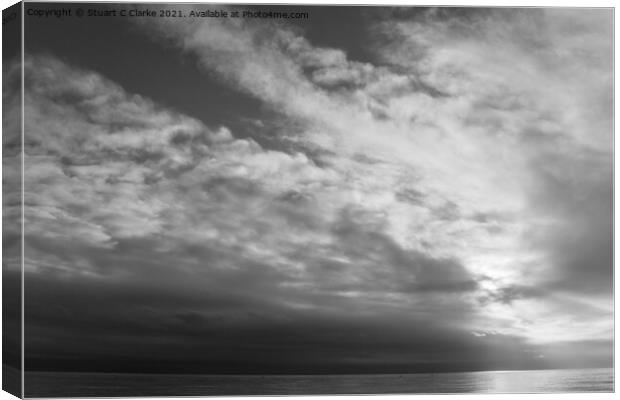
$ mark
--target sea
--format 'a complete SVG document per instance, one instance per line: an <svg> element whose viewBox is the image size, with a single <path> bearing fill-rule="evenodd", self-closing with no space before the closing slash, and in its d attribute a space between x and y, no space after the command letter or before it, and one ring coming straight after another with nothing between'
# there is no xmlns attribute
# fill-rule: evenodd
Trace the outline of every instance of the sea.
<svg viewBox="0 0 620 400"><path fill-rule="evenodd" d="M596 369L570 369L515 371L483 371L477 372L353 375L205 375L147 374L85 373L59 372L25 372L25 397L63 397L202 396L288 395L373 394L429 394L434 393L453 394L462 393L546 393L587 392L614 392L614 376L612 368Z"/></svg>

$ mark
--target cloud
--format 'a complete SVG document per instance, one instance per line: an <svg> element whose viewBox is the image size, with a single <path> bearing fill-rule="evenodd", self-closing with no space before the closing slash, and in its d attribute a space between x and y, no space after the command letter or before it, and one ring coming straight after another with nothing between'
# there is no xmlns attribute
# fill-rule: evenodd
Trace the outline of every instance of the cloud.
<svg viewBox="0 0 620 400"><path fill-rule="evenodd" d="M51 57L30 55L27 64L27 178L28 268L34 293L43 299L45 290L71 282L102 294L89 309L109 325L129 323L121 342L133 349L141 332L152 333L128 358L135 362L159 343L170 345L170 360L195 345L214 355L208 362L229 361L231 370L278 347L283 353L269 368L303 359L312 368L343 371L352 365L421 368L460 359L471 368L537 366L542 343L575 342L582 351L609 343L611 205L610 109L608 55L606 12L593 11L584 17L541 10L472 12L425 9L412 14L384 15L370 28L390 45L371 49L377 58L373 63L349 60L347 50L317 46L291 27L229 19L176 24L167 19L141 27L149 34L156 33L193 56L205 71L205 78L222 80L233 90L253 96L279 120L256 123L257 131L242 139L227 127L214 127L127 91L93 71L83 71ZM32 332L41 354L48 352L45 336L68 339L41 315L48 305L41 301L27 311L40 323ZM92 319L70 297L56 303L82 326ZM196 338L207 337L226 345L219 352ZM271 147L260 145L252 136L268 135ZM133 289L135 308L122 309ZM103 354L90 346L84 353L95 359ZM547 358L548 365L562 365L557 355ZM360 329L372 339L356 339ZM89 331L94 341L108 340Z"/></svg>
<svg viewBox="0 0 620 400"><path fill-rule="evenodd" d="M385 216L383 230L404 248L431 254L434 259L456 258L474 276L491 276L488 311L511 315L517 333L519 317L514 311L513 299L535 294L536 306L546 310L548 294L565 291L582 301L595 292L599 306L610 308L611 240L610 210L611 192L611 27L609 10L591 10L580 16L568 10L524 10L402 9L376 19L369 29L376 33L375 63L349 61L345 50L315 46L298 32L283 26L276 28L236 21L182 26L161 25L161 31L199 59L205 69L225 76L232 86L248 92L292 118L306 120L307 129L298 140L302 148L325 148L333 152L323 154L320 160L347 177L354 203ZM531 327L525 329L532 338L552 337ZM233 47L223 46L221 40L235 42ZM560 311L554 311L571 315L570 306ZM510 291L517 287L532 287L528 290ZM257 70L261 80L251 80ZM221 61L235 58L234 65ZM501 215L491 220L480 216Z"/></svg>
<svg viewBox="0 0 620 400"><path fill-rule="evenodd" d="M385 217L375 211L371 197L368 209L352 207L348 184L337 169L320 168L302 153L290 154L264 149L250 139L237 139L225 128L211 129L196 120L164 110L146 99L128 94L95 72L79 70L50 57L29 56L26 64L27 92L26 161L27 277L29 340L33 345L33 356L70 357L49 351L50 340L65 340L57 327L70 320L72 330L93 323L84 335L97 335L92 340L108 342L92 329L107 324L127 327L120 343L131 344L135 333L146 329L171 332L168 340L190 334L185 321L219 321L224 329L231 324L239 324L250 333L285 316L284 329L303 329L298 312L312 318L335 318L348 310L372 320L385 312L395 313L406 304L420 303L419 319L430 313L456 314L466 308L444 296L458 297L475 289L475 281L457 260L442 259L403 248L385 232ZM424 298L424 293L442 293L444 297L441 308ZM59 291L68 293L66 300L47 301L45 297ZM102 356L99 350L84 349L88 357ZM355 316L350 324L364 324L369 330L372 322L357 321ZM59 320L50 320L48 315L60 315ZM99 294L86 300L86 292ZM294 351L305 351L301 342ZM61 288L70 284L75 290Z"/></svg>
<svg viewBox="0 0 620 400"><path fill-rule="evenodd" d="M120 368L127 370L217 372L233 371L270 373L326 371L330 372L419 371L439 371L506 366L531 365L536 350L523 343L523 339L496 334L485 340L448 326L439 320L424 320L425 329L420 329L421 319L397 319L391 314L342 314L318 313L313 310L287 309L283 304L264 302L259 295L254 298L238 298L231 296L226 287L214 285L205 291L191 276L181 275L174 282L185 290L173 287L168 283L164 292L160 288L163 275L153 281L114 280L105 285L95 279L82 279L78 286L69 281L32 276L27 282L33 300L27 308L31 341L28 345L33 355L28 368L49 368L51 362L66 369L95 369L112 370ZM239 278L235 272L226 271L233 278ZM75 300L89 298L88 302Z"/></svg>
<svg viewBox="0 0 620 400"><path fill-rule="evenodd" d="M118 250L124 240L161 237L174 238L172 249L180 243L216 243L227 248L241 248L253 259L263 259L282 269L295 262L285 255L302 245L313 243L335 257L344 250L359 261L369 255L354 249L355 245L376 241L376 258L398 268L421 268L421 284L427 281L442 288L441 260L435 274L424 271L433 258L405 250L382 233L381 216L376 217L377 225L373 228L361 228L364 212L353 221L345 212L351 198L340 171L318 167L302 153L290 154L264 149L251 139L235 139L226 128L211 130L196 120L161 109L149 100L129 94L96 73L76 69L51 58L36 56L27 62L28 91L27 100L28 126L27 201L28 235L32 237L33 250L42 245L42 239L78 244L90 248ZM447 263L443 273L451 276L453 268L459 279L468 277L461 265ZM291 237L284 232L295 232L299 237ZM303 259L299 268L307 269Z"/></svg>
<svg viewBox="0 0 620 400"><path fill-rule="evenodd" d="M178 185L191 186L223 178L257 182L275 194L288 190L296 190L330 177L303 155L265 151L252 140L236 140L226 128L211 130L196 120L158 108L150 100L127 94L119 87L95 73L77 70L51 58L37 57L27 60L27 106L27 175L32 183L25 197L36 205L28 215L47 219L72 218L71 211L81 216L78 220L87 220L91 229L99 230L98 240L105 241L104 236L124 237L143 236L161 231L158 215L170 208L165 194L158 196L162 189L172 189L174 179L184 174L188 177ZM74 225L66 232L78 233ZM61 229L71 224L54 224ZM76 238L86 239L85 234L77 234Z"/></svg>
<svg viewBox="0 0 620 400"><path fill-rule="evenodd" d="M549 278L551 285L558 289L586 293L591 296L606 296L609 302L612 289L611 277L613 265L613 223L610 217L613 213L612 170L612 154L605 152L589 151L581 153L578 157L569 157L565 154L544 154L537 161L535 165L539 173L533 195L533 205L539 213L555 220L552 224L540 227L532 236L532 243L545 249L547 255L552 265Z"/></svg>

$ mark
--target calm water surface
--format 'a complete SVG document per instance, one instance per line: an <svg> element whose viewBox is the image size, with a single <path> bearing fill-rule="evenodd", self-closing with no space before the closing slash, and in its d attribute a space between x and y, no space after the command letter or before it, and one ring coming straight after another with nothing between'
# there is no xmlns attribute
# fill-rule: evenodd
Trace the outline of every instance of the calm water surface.
<svg viewBox="0 0 620 400"><path fill-rule="evenodd" d="M344 375L274 375L267 376L229 375L118 374L106 373L82 373L26 372L26 397L155 396L259 395L348 394L443 393L506 393L569 392L613 392L613 369L601 369L514 371L496 371L426 374Z"/></svg>

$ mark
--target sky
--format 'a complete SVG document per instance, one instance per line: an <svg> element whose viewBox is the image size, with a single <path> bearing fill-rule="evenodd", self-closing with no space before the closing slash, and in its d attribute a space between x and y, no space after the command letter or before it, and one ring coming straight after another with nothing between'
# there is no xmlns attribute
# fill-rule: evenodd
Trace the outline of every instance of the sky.
<svg viewBox="0 0 620 400"><path fill-rule="evenodd" d="M613 91L613 12L609 9L416 8L295 6L293 11L309 12L309 19L25 18L25 365L27 370L226 373L387 373L612 366L613 337ZM18 64L5 59L5 91L17 90ZM19 277L19 261L5 260L8 282ZM9 216L20 204L4 204ZM15 155L5 150L5 169ZM197 6L173 5L185 13Z"/></svg>

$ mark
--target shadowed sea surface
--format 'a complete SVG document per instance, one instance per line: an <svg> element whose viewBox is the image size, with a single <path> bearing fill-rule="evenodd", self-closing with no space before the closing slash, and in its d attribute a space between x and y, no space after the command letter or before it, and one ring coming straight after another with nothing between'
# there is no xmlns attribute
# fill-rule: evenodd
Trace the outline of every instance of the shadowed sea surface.
<svg viewBox="0 0 620 400"><path fill-rule="evenodd" d="M359 375L202 375L146 374L84 373L60 372L26 372L25 383L27 397L156 396L260 395L355 394L440 393L494 393L613 392L613 368L591 369L512 371L486 371L476 372Z"/></svg>

